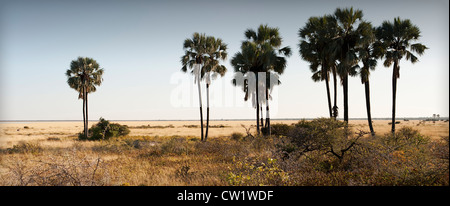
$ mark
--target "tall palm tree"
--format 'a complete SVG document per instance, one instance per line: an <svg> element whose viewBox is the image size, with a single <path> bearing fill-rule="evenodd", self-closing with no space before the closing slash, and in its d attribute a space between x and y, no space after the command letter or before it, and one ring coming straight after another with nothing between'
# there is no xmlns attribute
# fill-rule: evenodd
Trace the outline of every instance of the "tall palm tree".
<svg viewBox="0 0 450 206"><path fill-rule="evenodd" d="M327 90L328 108L330 117L334 117L334 113L331 105L331 100L329 84L330 73L333 72L334 78L335 102L334 107L336 107L336 73L334 70L335 66L335 62L333 54L331 51L331 43L335 34L335 19L329 15L321 17L310 17L304 27L299 29L300 44L298 45L301 57L310 63L310 69L313 73L312 79L316 82L321 81L325 81ZM319 65L321 69L319 71Z"/></svg>
<svg viewBox="0 0 450 206"><path fill-rule="evenodd" d="M231 61L232 66L234 67L234 71L243 73L245 75L250 72L255 75L255 78L258 78L258 72L262 70L263 65L261 61L262 57L257 48L256 44L252 44L243 42L241 46L241 51L235 54ZM256 92L256 119L257 127L256 127L258 136L260 134L259 121L259 103L258 92ZM250 88L249 82L247 80L247 84L244 88ZM254 83L255 89L258 90L258 84ZM246 98L248 98L250 93L246 92ZM249 80L253 78L249 78Z"/></svg>
<svg viewBox="0 0 450 206"><path fill-rule="evenodd" d="M391 131L394 135L395 131L395 124L396 102L397 79L399 79L400 75L399 71L400 69L400 60L404 57L412 63L416 63L418 59L412 52L416 53L421 56L427 48L426 46L420 43L411 44L412 41L417 41L420 36L420 31L418 27L412 24L409 19L401 20L400 17L396 17L393 22L389 21L384 21L380 27L377 30L376 34L378 38L382 43L385 50L384 55L385 60L383 65L386 67L390 67L393 63L392 90L392 127Z"/></svg>
<svg viewBox="0 0 450 206"><path fill-rule="evenodd" d="M356 70L358 67L357 63L358 63L357 51L356 50L357 44L360 37L361 29L363 29L361 24L362 20L363 14L361 10L355 10L351 7L350 9L348 8L343 9L337 8L334 14L334 18L336 19L336 35L334 38L333 44L334 56L336 56L340 63L337 66L337 72L341 79L341 84L343 85L344 101L344 121L348 122L348 76L354 76L357 74Z"/></svg>
<svg viewBox="0 0 450 206"><path fill-rule="evenodd" d="M233 85L241 87L243 92L245 93L244 100L245 102L251 98L253 108L259 109L260 109L261 115L261 119L260 117L262 127L267 128L267 132L270 136L270 119L269 104L269 100L273 99L271 95L274 86L282 84L279 79L279 75L276 72L270 71L265 73L266 82L260 81L258 87L265 88L264 93L261 89L258 96L265 95L266 99L258 98L260 107L258 108L256 108L256 89L255 80L254 75L252 78L253 73L246 73L241 76L236 73L234 78L232 82ZM262 109L264 104L266 104L266 120L265 125L263 119L263 114Z"/></svg>
<svg viewBox="0 0 450 206"><path fill-rule="evenodd" d="M231 63L234 68L235 72L240 72L244 73L251 72L255 74L256 106L256 112L257 132L258 136L260 134L259 113L260 104L259 101L260 92L264 92L259 90L259 72L267 72L271 70L281 74L284 70L286 66L286 62L285 57L291 56L291 51L289 47L285 47L281 48L282 39L279 34L278 28L272 28L265 25L260 25L257 30L249 29L245 31L246 40L241 44L241 51L235 54L231 61ZM270 126L269 131L270 133Z"/></svg>
<svg viewBox="0 0 450 206"><path fill-rule="evenodd" d="M360 67L359 74L361 79L361 83L364 84L365 88L366 108L369 128L372 136L376 135L375 134L372 123L370 104L370 90L369 81L370 71L375 70L377 63L377 59L381 57L382 52L382 48L380 44L377 40L375 36L375 30L369 22L363 22L359 25L361 25L361 37L363 37L359 39L358 45L359 45L357 49L359 58L363 65L364 66Z"/></svg>
<svg viewBox="0 0 450 206"><path fill-rule="evenodd" d="M70 69L66 70L66 75L68 79L67 82L71 88L75 89L78 93L78 99L83 99L83 117L84 131L84 135L87 140L88 136L88 94L96 91L96 87L101 85L103 80L102 76L104 71L94 59L85 57L78 57L77 59L72 61L70 65Z"/></svg>
<svg viewBox="0 0 450 206"><path fill-rule="evenodd" d="M209 87L211 83L211 78L214 79L217 74L223 77L228 69L224 65L220 65L219 60L226 60L227 56L227 44L223 43L222 39L213 37L209 35L206 40L206 52L208 56L205 63L205 71L207 72L205 76L206 87L207 97L207 109L206 126L206 130L205 134L204 141L206 141L208 136L209 120Z"/></svg>
<svg viewBox="0 0 450 206"><path fill-rule="evenodd" d="M193 34L192 39L185 39L183 46L183 48L185 51L185 55L182 56L181 59L182 66L181 71L186 72L190 67L191 72L194 76L194 83L196 82L198 86L200 111L201 138L202 142L204 140L203 117L202 103L200 82L203 77L205 73L204 63L206 62L207 58L207 52L206 39L207 39L205 34L200 34L196 32Z"/></svg>

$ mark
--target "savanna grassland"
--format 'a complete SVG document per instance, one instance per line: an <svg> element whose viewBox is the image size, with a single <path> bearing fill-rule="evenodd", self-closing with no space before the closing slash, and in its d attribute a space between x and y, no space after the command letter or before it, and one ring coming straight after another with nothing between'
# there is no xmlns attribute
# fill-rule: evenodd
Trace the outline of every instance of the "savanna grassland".
<svg viewBox="0 0 450 206"><path fill-rule="evenodd" d="M272 136L257 136L252 125L255 121L212 121L210 127L210 138L205 142L200 141L198 123L194 121L152 121L118 122L128 126L131 132L126 136L95 141L79 140L77 135L83 127L81 122L48 122L2 123L0 137L0 185L290 185L449 185L449 122L439 121L435 122L414 120L400 122L396 135L390 135L388 121L374 120L375 138L367 132L367 121L351 120L350 127L346 127L343 122L326 119L316 119L311 121L291 120L287 121L273 120Z"/></svg>

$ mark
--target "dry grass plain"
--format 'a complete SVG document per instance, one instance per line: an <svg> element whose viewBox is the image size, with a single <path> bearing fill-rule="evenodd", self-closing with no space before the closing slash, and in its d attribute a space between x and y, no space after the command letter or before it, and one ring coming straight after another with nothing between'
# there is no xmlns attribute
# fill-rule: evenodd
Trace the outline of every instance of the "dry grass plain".
<svg viewBox="0 0 450 206"><path fill-rule="evenodd" d="M244 184L249 185L284 185L287 178L302 185L350 185L354 183L336 181L336 175L342 175L342 181L349 179L347 172L333 174L330 178L327 173L318 172L313 168L307 177L302 174L288 176L289 165L283 166L272 159L278 139L256 139L244 142L235 141L230 138L232 133L246 134L246 127L254 134L254 121L210 121L209 137L208 142L200 142L199 121L127 121L111 122L129 125L131 133L126 137L105 141L79 141L77 135L82 129L82 122L28 122L0 123L0 185L240 185ZM430 121L409 120L400 122L397 127L409 126L417 130L423 135L438 141L449 134L449 122L438 121L434 123ZM382 135L390 131L389 120L374 120L373 125L377 134ZM355 132L360 129L368 131L367 120L350 120L350 124ZM299 120L271 120L272 124L279 123L292 124ZM384 179L363 180L370 186L379 181L383 184ZM400 157L403 153L391 153ZM448 185L448 169L445 184ZM365 185L358 180L357 185ZM90 127L97 122L90 122ZM443 153L448 155L448 149ZM397 183L387 182L388 185Z"/></svg>
<svg viewBox="0 0 450 206"><path fill-rule="evenodd" d="M6 148L11 147L21 141L40 141L44 144L53 144L57 146L62 146L54 142L45 141L54 138L69 140L76 139L77 135L83 128L82 122L73 122L34 122L0 123L0 148ZM129 136L200 136L199 121L117 121L119 122L110 121L113 123L117 123L130 126L130 132ZM255 121L210 121L209 137L218 137L229 136L235 132L246 134L246 129L251 128L251 132L255 132ZM430 121L416 120L403 121L401 120L397 127L409 126L420 131L420 133L434 139L449 135L449 122L437 121L434 123ZM377 134L384 134L390 131L391 127L389 124L390 120L374 120L373 125L374 129ZM355 130L360 130L369 131L367 124L367 120L350 120L349 123ZM298 120L271 120L272 124L280 123L291 124L298 122ZM90 127L97 122L89 122ZM65 144L65 142L60 142L60 144Z"/></svg>

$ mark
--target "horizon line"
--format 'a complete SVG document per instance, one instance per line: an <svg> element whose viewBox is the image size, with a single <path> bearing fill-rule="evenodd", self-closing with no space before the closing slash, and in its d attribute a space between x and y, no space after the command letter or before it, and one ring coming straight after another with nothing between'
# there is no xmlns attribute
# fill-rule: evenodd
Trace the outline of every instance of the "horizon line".
<svg viewBox="0 0 450 206"><path fill-rule="evenodd" d="M82 120L0 120L0 123L13 122L73 122L84 121ZM137 119L133 120L134 119L123 120L118 119L114 120L107 120L110 121L117 121L115 122L122 121L168 121L200 121L197 119L187 119L183 120L167 119L159 119L141 120ZM398 120L433 120L433 117L399 117L395 119ZM319 118L328 118L326 117L319 117L313 118L307 117L309 118L271 118L271 120L311 120ZM210 119L210 121L257 121L254 119ZM372 120L390 120L393 118L389 117L381 117L377 118L372 118ZM367 120L367 118L349 118L349 120ZM450 118L448 117L438 117L440 118L435 120L447 120ZM89 122L96 122L99 120L89 120ZM336 118L339 120L343 120L343 118Z"/></svg>

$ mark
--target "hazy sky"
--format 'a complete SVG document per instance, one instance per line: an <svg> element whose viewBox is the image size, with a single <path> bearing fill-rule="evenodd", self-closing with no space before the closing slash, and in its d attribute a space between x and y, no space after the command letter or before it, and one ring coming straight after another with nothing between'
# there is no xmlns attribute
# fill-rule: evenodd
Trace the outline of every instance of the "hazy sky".
<svg viewBox="0 0 450 206"><path fill-rule="evenodd" d="M410 19L422 32L420 42L430 48L419 58L420 62L413 65L402 60L397 91L397 117L425 117L434 114L449 116L449 6L447 0L392 0L386 1L336 0L302 1L214 1L43 1L0 0L0 120L82 120L82 101L77 99L77 92L67 86L65 73L71 62L79 56L94 58L105 71L103 84L89 96L89 112L91 121L101 117L112 120L145 120L198 119L198 94L191 75L180 73L180 58L184 53L182 46L184 40L191 37L195 31L220 38L228 45L229 59L223 63L229 69L225 77L216 79L211 86L211 119L253 119L256 111L243 101L244 94L230 83L233 72L230 61L244 39L244 31L249 28L255 29L261 24L278 27L283 40L283 46L290 46L293 52L285 72L280 78L282 83L273 93L274 99L271 103L272 118L305 118L324 117L328 116L325 82L312 82L308 64L300 58L298 46L298 29L304 26L309 17L333 13L336 8L352 7L363 10L364 18L377 27L385 20L392 20L399 15L403 19ZM371 77L372 118L391 117L392 97L391 88L392 68L383 67L381 59ZM357 76L349 81L349 118L366 118L364 87ZM338 103L341 118L343 113L342 87L338 86Z"/></svg>

